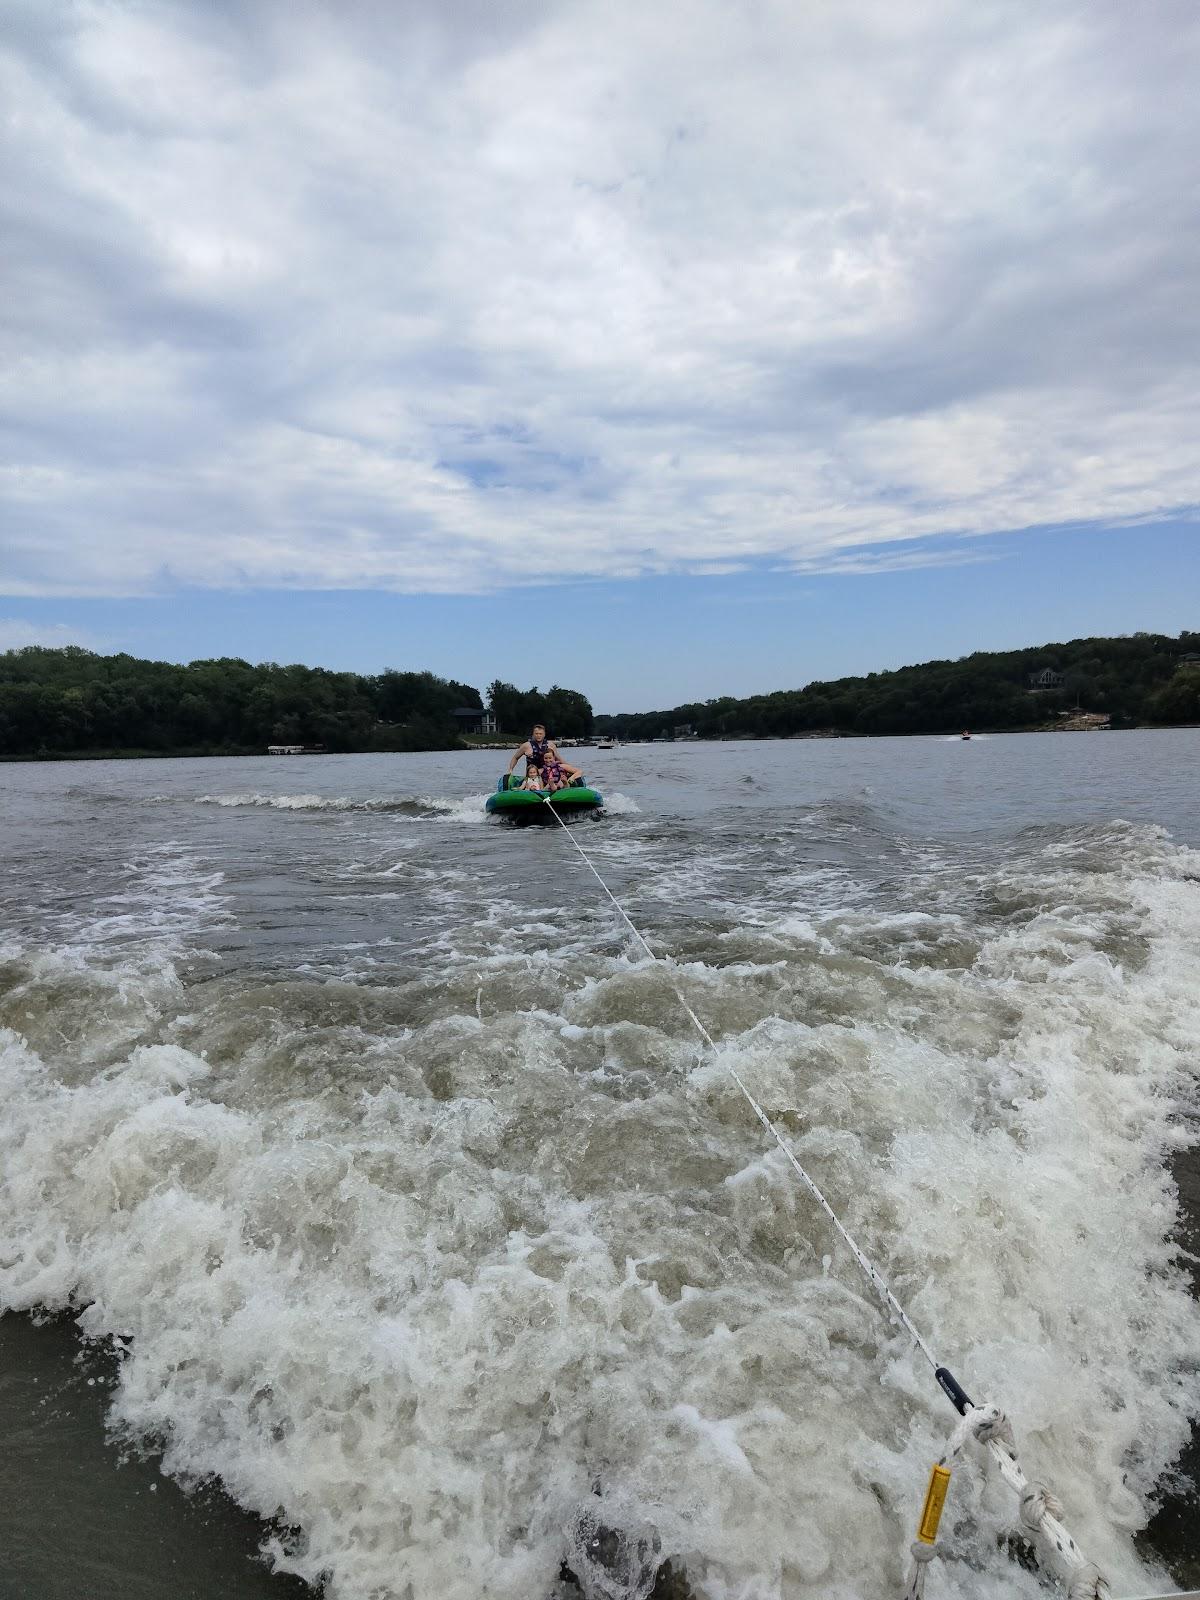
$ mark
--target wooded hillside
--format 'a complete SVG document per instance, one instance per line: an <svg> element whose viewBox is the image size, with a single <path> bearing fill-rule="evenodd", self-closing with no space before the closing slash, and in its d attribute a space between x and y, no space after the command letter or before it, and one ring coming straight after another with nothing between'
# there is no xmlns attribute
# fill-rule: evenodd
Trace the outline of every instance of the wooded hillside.
<svg viewBox="0 0 1200 1600"><path fill-rule="evenodd" d="M1200 722L1200 633L1182 633L1177 637L1139 633L1115 638L1089 638L1004 652L980 652L955 660L936 660L891 671L839 679L742 699L722 698L654 712L597 716L595 730L622 738L671 737L678 728L690 727L699 737L784 736L821 732L880 735L1025 728L1053 723L1058 713L1073 708L1110 714L1114 727ZM1034 690L1029 679L1047 670L1062 677L1061 685Z"/></svg>
<svg viewBox="0 0 1200 1600"><path fill-rule="evenodd" d="M110 753L262 753L270 743L320 745L331 751L389 751L452 748L461 743L454 710L484 707L478 688L426 672L386 671L372 677L299 665L253 664L235 657L196 661L187 665L141 660L125 654L102 656L76 646L55 649L33 646L0 654L0 757ZM496 683L495 708L504 734L524 737L534 716L541 716L558 736L590 732L592 708L579 692L555 688L544 693Z"/></svg>

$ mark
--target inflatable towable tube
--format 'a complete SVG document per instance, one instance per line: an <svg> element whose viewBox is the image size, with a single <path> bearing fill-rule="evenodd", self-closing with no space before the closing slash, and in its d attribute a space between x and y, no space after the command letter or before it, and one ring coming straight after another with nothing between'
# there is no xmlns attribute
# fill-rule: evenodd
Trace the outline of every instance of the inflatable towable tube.
<svg viewBox="0 0 1200 1600"><path fill-rule="evenodd" d="M488 813L502 814L516 820L554 822L550 812L551 807L561 815L592 812L603 804L603 797L599 792L578 780L572 785L550 794L546 791L530 791L519 787L523 780L515 774L505 774L498 781L496 791L487 797L485 808Z"/></svg>

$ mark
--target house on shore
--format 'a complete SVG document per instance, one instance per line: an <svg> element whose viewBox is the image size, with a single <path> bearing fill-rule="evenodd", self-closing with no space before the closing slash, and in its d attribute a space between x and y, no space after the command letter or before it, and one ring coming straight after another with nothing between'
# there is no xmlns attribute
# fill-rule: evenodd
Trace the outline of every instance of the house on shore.
<svg viewBox="0 0 1200 1600"><path fill-rule="evenodd" d="M461 707L454 710L452 714L457 723L460 734L467 735L494 735L500 732L498 721L490 709Z"/></svg>
<svg viewBox="0 0 1200 1600"><path fill-rule="evenodd" d="M1064 683L1064 675L1051 667L1047 666L1036 672L1028 674L1028 687L1031 692L1037 692L1061 688Z"/></svg>

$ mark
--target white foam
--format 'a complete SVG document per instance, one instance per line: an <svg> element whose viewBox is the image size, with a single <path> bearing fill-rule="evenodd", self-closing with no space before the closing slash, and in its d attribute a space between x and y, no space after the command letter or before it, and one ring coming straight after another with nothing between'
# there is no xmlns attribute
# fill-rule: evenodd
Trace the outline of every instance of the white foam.
<svg viewBox="0 0 1200 1600"><path fill-rule="evenodd" d="M419 803L437 814L436 820L454 823L474 824L486 819L485 803L488 797L485 792L457 798L430 796L421 796Z"/></svg>
<svg viewBox="0 0 1200 1600"><path fill-rule="evenodd" d="M601 951L574 924L529 917L551 948L476 949L450 926L399 1027L357 991L336 1028L337 989L321 990L321 1028L306 1024L302 995L183 992L169 971L122 967L127 994L145 996L123 1048L109 1016L97 1068L80 1071L81 1045L0 1032L0 1295L7 1306L88 1304L86 1328L130 1337L112 1420L165 1443L165 1467L187 1479L217 1473L242 1503L299 1530L271 1545L279 1565L327 1583L331 1600L547 1595L581 1507L656 1536L715 1600L878 1600L895 1594L928 1470L954 1418L745 1111L716 1061L700 1059L662 968ZM1199 862L1148 831L1124 829L1102 843L1103 868L1032 847L974 885L1014 908L971 924L972 950L956 968L926 961L952 921L892 905L878 949L859 911L819 922L819 949L799 908L780 907L771 937L796 941L778 960L681 964L677 979L893 1282L937 1350L972 1392L1011 1411L1027 1467L1064 1497L1071 1526L1123 1593L1156 1586L1128 1537L1196 1406L1196 1308L1169 1262L1175 1203L1163 1160L1184 1139L1179 1109L1194 1099L1200 947ZM1037 1584L996 1550L1011 1509L970 1464L955 1476L936 1591L951 1600L1031 1599ZM61 1005L62 984L102 982L78 951L58 969L25 962L22 1005ZM173 1005L179 1015L146 1047L146 1018Z"/></svg>
<svg viewBox="0 0 1200 1600"><path fill-rule="evenodd" d="M315 794L285 795L273 795L256 792L223 794L204 794L196 797L196 804L210 804L228 808L251 807L263 807L281 810L344 810L354 808L357 802L347 797L325 797Z"/></svg>
<svg viewBox="0 0 1200 1600"><path fill-rule="evenodd" d="M57 950L60 957L78 948L98 959L106 949L118 950L128 961L132 944L142 945L153 966L180 949L187 937L228 920L223 872L202 861L190 848L173 840L150 845L125 861L109 861L89 874L87 893L52 898L40 916L41 926L58 940Z"/></svg>
<svg viewBox="0 0 1200 1600"><path fill-rule="evenodd" d="M284 795L255 792L204 794L195 797L197 804L214 805L227 808L254 808L302 812L378 812L393 813L413 819L477 822L484 817L485 793L451 797L424 795L385 797L324 796L313 793Z"/></svg>
<svg viewBox="0 0 1200 1600"><path fill-rule="evenodd" d="M620 792L612 792L602 791L604 796L603 811L615 816L640 814L641 808L633 798Z"/></svg>

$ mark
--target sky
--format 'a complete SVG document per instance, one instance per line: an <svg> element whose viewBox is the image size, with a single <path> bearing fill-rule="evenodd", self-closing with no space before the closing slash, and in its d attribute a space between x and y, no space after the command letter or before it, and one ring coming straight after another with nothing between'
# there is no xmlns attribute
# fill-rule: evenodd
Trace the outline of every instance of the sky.
<svg viewBox="0 0 1200 1600"><path fill-rule="evenodd" d="M1143 6L983 0L601 0L328 0L7 0L0 31L0 647L67 642L175 659L226 654L354 668L428 667L482 686L495 677L581 688L601 711L638 709L1082 634L1200 627L1200 190L1200 10L1189 0Z"/></svg>

